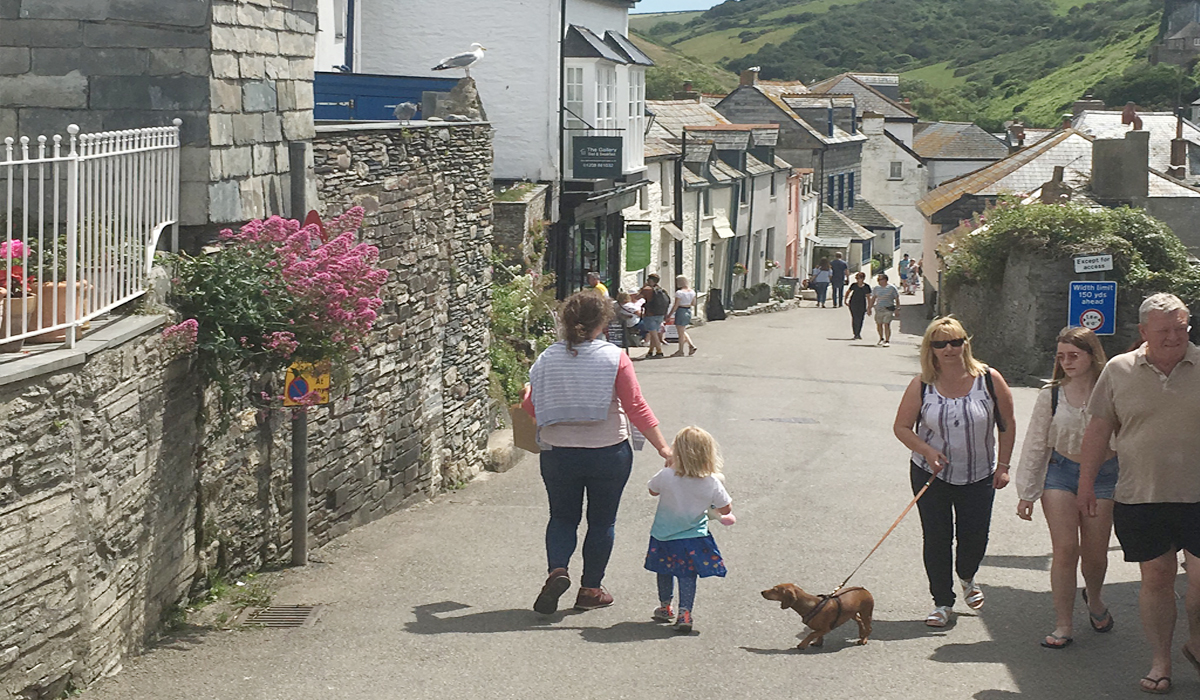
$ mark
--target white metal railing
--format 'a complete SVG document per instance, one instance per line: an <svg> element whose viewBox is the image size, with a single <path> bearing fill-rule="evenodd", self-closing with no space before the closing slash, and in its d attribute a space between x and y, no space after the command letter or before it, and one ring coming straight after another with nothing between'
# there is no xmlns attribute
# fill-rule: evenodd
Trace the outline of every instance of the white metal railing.
<svg viewBox="0 0 1200 700"><path fill-rule="evenodd" d="M178 250L180 119L170 126L85 134L75 125L69 125L66 145L61 135L37 137L35 146L28 137L4 139L4 159L0 161L0 228L0 352L14 351L27 339L37 342L64 342L72 348L81 326L144 293L158 240L167 227L172 227L171 250Z"/></svg>

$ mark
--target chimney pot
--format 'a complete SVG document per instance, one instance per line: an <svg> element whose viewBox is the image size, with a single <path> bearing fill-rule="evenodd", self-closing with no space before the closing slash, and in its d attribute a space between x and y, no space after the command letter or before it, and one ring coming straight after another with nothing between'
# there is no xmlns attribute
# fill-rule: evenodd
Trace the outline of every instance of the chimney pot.
<svg viewBox="0 0 1200 700"><path fill-rule="evenodd" d="M683 92L692 92L693 88L693 83L690 81L685 81L683 85Z"/></svg>
<svg viewBox="0 0 1200 700"><path fill-rule="evenodd" d="M740 75L740 86L752 86L756 84L758 71L749 69L742 71Z"/></svg>

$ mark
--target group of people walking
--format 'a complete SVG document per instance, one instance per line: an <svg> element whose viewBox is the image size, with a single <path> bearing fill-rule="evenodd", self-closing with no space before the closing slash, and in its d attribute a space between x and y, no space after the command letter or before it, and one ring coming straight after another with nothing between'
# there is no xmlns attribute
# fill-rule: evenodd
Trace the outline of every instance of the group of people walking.
<svg viewBox="0 0 1200 700"><path fill-rule="evenodd" d="M617 297L618 306L616 311L629 333L645 338L649 348L643 359L665 358L664 349L666 342L665 325L674 325L676 329L678 348L670 357L693 355L699 350L687 331L691 325L697 294L691 287L687 276L680 275L675 278L675 290L673 296L661 287L659 275L653 273L647 276L645 285L635 295L621 291Z"/></svg>
<svg viewBox="0 0 1200 700"><path fill-rule="evenodd" d="M1200 433L1195 422L1200 413L1200 349L1188 342L1188 309L1176 296L1158 293L1145 300L1139 311L1140 343L1132 350L1108 361L1098 338L1089 329L1065 328L1057 338L1053 377L1039 394L1031 416L1016 476L1019 518L1031 521L1034 502L1041 500L1052 543L1051 584L1056 626L1038 643L1057 651L1072 645L1078 567L1085 581L1081 597L1095 633L1111 632L1116 623L1103 598L1108 545L1114 526L1126 561L1138 563L1141 573L1140 607L1142 624L1153 654L1151 670L1138 681L1141 691L1163 695L1171 690L1171 644L1176 618L1174 585L1181 549L1189 572L1186 600L1189 635L1181 654L1200 673L1200 471L1193 460L1200 451ZM910 476L923 531L924 565L935 607L924 621L931 627L947 626L956 601L955 574L967 607L982 608L986 596L975 578L986 552L995 492L1009 484L1015 436L1012 393L1000 373L973 358L969 336L957 319L941 317L929 325L920 344L921 374L909 384L897 412L893 433L911 452Z"/></svg>
<svg viewBox="0 0 1200 700"><path fill-rule="evenodd" d="M1073 645L1077 568L1083 573L1082 600L1095 633L1110 632L1117 624L1103 597L1108 544L1114 526L1126 560L1140 564L1142 625L1154 655L1150 670L1138 683L1143 692L1162 694L1171 690L1171 642L1176 619L1174 584L1181 548L1189 571L1186 605L1189 634L1182 656L1200 672L1200 473L1193 460L1200 451L1200 349L1188 342L1188 310L1177 297L1156 293L1139 310L1140 344L1109 362L1097 336L1083 328L1066 328L1057 336L1052 377L1036 398L1016 473L1017 517L1031 521L1034 504L1040 499L1052 541L1051 587L1055 613L1054 628L1037 642L1048 649L1063 650ZM538 424L542 475L551 508L546 537L548 575L533 605L539 613L551 614L572 584L569 567L587 497L587 532L575 608L586 611L614 603L601 584L612 549L617 509L632 466L631 440L647 439L667 464L647 483L650 494L660 498L644 566L658 575L658 605L650 616L690 632L697 577L726 575L724 563L708 528L710 517L732 525L731 499L721 480L717 441L699 427L684 428L669 445L640 391L629 356L600 339L613 311L610 303L587 291L566 300L560 318L564 339L545 351L534 364L524 406ZM946 316L929 323L920 344L920 373L907 387L894 418L893 433L910 451L909 477L923 532L923 562L934 607L924 620L929 627L944 627L951 621L960 590L967 608L982 608L986 595L976 578L987 549L995 492L1010 484L1016 433L1013 395L1002 374L974 357L969 336L959 320ZM856 318L880 308L865 305L899 301L894 295L866 291L861 273L844 297Z"/></svg>
<svg viewBox="0 0 1200 700"><path fill-rule="evenodd" d="M849 284L849 266L844 260L841 252L836 252L833 260L822 259L807 281L807 286L816 293L818 308L826 308L827 295L832 287L832 305L836 308L844 305L851 312L853 340L861 340L865 316L874 315L879 339L877 345L889 348L891 337L891 325L900 306L900 290L889 283L888 275L884 272L876 276L876 286L872 287L865 282L866 274L860 271L854 275L854 281ZM916 274L906 253L900 275L907 285L907 276Z"/></svg>

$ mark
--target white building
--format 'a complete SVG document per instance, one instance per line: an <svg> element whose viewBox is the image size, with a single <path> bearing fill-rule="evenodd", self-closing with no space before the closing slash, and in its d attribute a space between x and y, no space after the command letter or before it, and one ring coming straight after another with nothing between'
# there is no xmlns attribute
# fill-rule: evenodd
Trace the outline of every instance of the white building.
<svg viewBox="0 0 1200 700"><path fill-rule="evenodd" d="M862 131L869 138L863 148L862 195L878 209L903 224L900 252L907 253L915 259L922 255L922 234L926 220L916 206L916 202L928 192L928 171L922 158L906 144L885 128L884 117L869 112L863 116Z"/></svg>
<svg viewBox="0 0 1200 700"><path fill-rule="evenodd" d="M343 66L356 73L440 77L458 74L431 70L444 58L470 49L473 41L486 47L484 59L470 68L489 121L495 128L494 176L501 180L526 180L553 183L557 202L552 208L556 223L551 232L549 263L559 277L561 295L581 287L585 273L593 270L609 281L618 279L624 223L620 212L634 204L645 185L643 146L646 123L644 98L645 68L653 62L628 40L628 12L635 0L321 0L317 64L319 70Z"/></svg>

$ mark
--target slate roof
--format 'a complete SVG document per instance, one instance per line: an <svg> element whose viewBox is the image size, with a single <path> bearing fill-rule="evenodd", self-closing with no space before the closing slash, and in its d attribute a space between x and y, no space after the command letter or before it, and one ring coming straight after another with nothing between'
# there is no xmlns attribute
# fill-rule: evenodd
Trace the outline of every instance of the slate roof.
<svg viewBox="0 0 1200 700"><path fill-rule="evenodd" d="M1064 166L1066 183L1073 186L1090 178L1092 149L1091 139L1072 129L1065 129L1035 145L1021 150L1001 160L955 179L946 182L917 201L917 207L927 218L966 195L985 196L1005 194L1022 194L1035 191L1052 178L1055 166Z"/></svg>
<svg viewBox="0 0 1200 700"><path fill-rule="evenodd" d="M762 161L751 154L747 153L746 158L746 172L751 175L761 175L775 172L778 168L772 166Z"/></svg>
<svg viewBox="0 0 1200 700"><path fill-rule="evenodd" d="M680 148L670 143L666 139L653 135L646 137L644 143L644 156L647 159L674 156L680 154L681 150Z"/></svg>
<svg viewBox="0 0 1200 700"><path fill-rule="evenodd" d="M1200 188L1182 183L1155 169L1151 168L1149 172L1149 197L1188 198L1200 198Z"/></svg>
<svg viewBox="0 0 1200 700"><path fill-rule="evenodd" d="M917 115L901 105L893 101L873 87L863 82L853 74L844 73L811 86L810 91L814 93L832 93L849 94L854 96L860 113L870 111L881 115L890 120L897 121L917 121Z"/></svg>
<svg viewBox="0 0 1200 700"><path fill-rule="evenodd" d="M661 129L668 133L670 138L678 139L682 133L684 126L728 125L732 123L710 106L691 100L647 100L647 108L656 115L655 124L651 131L651 135L658 135L657 129Z"/></svg>
<svg viewBox="0 0 1200 700"><path fill-rule="evenodd" d="M620 64L629 64L627 58L587 28L576 25L570 25L564 43L564 56L579 58L600 58Z"/></svg>
<svg viewBox="0 0 1200 700"><path fill-rule="evenodd" d="M1143 120L1143 129L1150 132L1150 152L1149 167L1165 172L1170 166L1170 144L1176 133L1177 120L1174 114L1167 112L1139 112L1138 116ZM1123 138L1133 127L1121 123L1121 111L1089 111L1083 112L1074 118L1073 125L1078 132L1094 137L1108 139ZM1185 119L1183 123L1183 139L1200 146L1200 128Z"/></svg>
<svg viewBox="0 0 1200 700"><path fill-rule="evenodd" d="M875 234L855 222L840 212L826 204L822 204L822 209L817 221L816 237L828 241L840 239L846 241L841 245L848 245L849 241L874 239Z"/></svg>
<svg viewBox="0 0 1200 700"><path fill-rule="evenodd" d="M623 35L608 29L605 34L604 41L611 47L626 58L628 63L645 66L655 66L654 61Z"/></svg>
<svg viewBox="0 0 1200 700"><path fill-rule="evenodd" d="M788 118L807 131L815 138L826 144L832 144L861 141L866 141L866 136L860 133L852 135L835 126L835 132L833 137L828 136L821 130L815 128L799 116L788 103L788 100L804 98L809 90L799 81L789 82L760 81L753 86L742 86L737 90L750 89L756 90L770 101ZM816 100L824 99L828 102L828 96L817 96Z"/></svg>
<svg viewBox="0 0 1200 700"><path fill-rule="evenodd" d="M1176 33L1168 37L1167 40L1188 39L1196 38L1200 37L1200 25L1193 21L1186 25Z"/></svg>
<svg viewBox="0 0 1200 700"><path fill-rule="evenodd" d="M847 216L856 223L867 229L899 229L903 224L877 208L861 196L856 196L853 208L843 212Z"/></svg>
<svg viewBox="0 0 1200 700"><path fill-rule="evenodd" d="M1000 160L1009 154L1006 144L975 124L958 122L918 122L914 132L913 150L923 158L938 160Z"/></svg>

